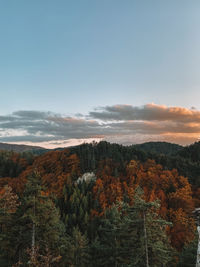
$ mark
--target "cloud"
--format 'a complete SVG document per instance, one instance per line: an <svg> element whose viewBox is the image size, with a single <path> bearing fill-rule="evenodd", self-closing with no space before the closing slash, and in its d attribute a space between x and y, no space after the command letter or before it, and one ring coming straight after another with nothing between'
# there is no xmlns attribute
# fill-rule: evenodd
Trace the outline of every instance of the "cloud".
<svg viewBox="0 0 200 267"><path fill-rule="evenodd" d="M73 143L80 144L78 143L94 140L107 140L111 142L115 142L124 144L141 143L147 141L168 141L183 144L191 143L197 140L200 134L200 111L192 108L188 109L180 107L169 107L161 105L152 104L148 104L143 106L137 107L129 105L117 105L98 108L86 114L77 114L74 116L67 116L50 112L34 111L17 111L5 116L0 116L0 142L31 143L52 147L59 146L67 146Z"/></svg>
<svg viewBox="0 0 200 267"><path fill-rule="evenodd" d="M183 122L200 122L200 111L192 109L188 109L180 107L169 107L162 105L148 104L141 107L136 107L129 105L118 105L102 107L94 111L90 112L90 117L101 120L105 121L114 120L127 120L125 121L133 120L162 121L173 120Z"/></svg>
<svg viewBox="0 0 200 267"><path fill-rule="evenodd" d="M36 143L41 142L49 142L59 140L62 145L67 140L73 139L92 138L101 138L104 134L104 130L98 122L94 120L88 120L80 118L72 117L64 117L59 114L49 112L29 111L17 111L8 116L0 116L0 141L3 142L32 142Z"/></svg>

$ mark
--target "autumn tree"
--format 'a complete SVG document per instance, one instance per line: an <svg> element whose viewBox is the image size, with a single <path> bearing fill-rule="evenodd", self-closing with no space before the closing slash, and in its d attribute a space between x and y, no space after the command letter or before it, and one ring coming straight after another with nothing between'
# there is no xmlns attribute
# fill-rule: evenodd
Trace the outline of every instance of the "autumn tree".
<svg viewBox="0 0 200 267"><path fill-rule="evenodd" d="M133 203L134 193L137 186L140 186L144 191L145 200L150 202L159 199L160 203L159 214L164 219L172 222L173 226L169 230L168 234L170 235L172 244L177 250L181 250L185 244L189 243L194 238L195 226L194 220L191 217L191 213L194 207L194 202L192 198L192 193L191 186L186 178L178 174L177 170L164 170L161 165L157 164L153 160L149 160L143 164L132 159L128 165L127 163L126 173L124 177L113 177L110 173L110 169L102 171L99 175L93 188L93 193L95 200L97 200L99 204L95 210L93 210L93 214L102 216L105 210L118 201L125 201L131 204Z"/></svg>

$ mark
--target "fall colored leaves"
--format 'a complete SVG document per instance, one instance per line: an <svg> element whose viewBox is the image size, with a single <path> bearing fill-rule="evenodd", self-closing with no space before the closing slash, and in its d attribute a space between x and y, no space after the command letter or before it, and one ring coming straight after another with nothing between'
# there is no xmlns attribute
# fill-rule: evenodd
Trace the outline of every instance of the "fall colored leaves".
<svg viewBox="0 0 200 267"><path fill-rule="evenodd" d="M171 243L177 250L181 250L183 246L191 241L194 237L195 225L194 221L191 217L191 213L194 208L194 201L192 198L192 193L191 186L186 178L179 175L175 169L171 170L167 170L163 167L152 160L148 160L144 163L134 160L127 162L123 162L124 166L119 166L120 163L110 159L98 161L96 172L96 181L94 181L92 192L94 201L98 201L98 207L92 207L90 214L92 216L102 216L107 208L111 207L113 203L121 202L125 201L132 205L134 201L135 190L139 186L144 190L144 197L147 202L151 202L158 199L160 203L159 215L164 219L172 223L173 227L168 227L167 232L171 239ZM14 164L18 164L20 172L16 173L16 177L5 177L1 178L0 183L1 188L6 185L10 185L15 193L22 193L28 177L35 169L40 175L42 180L42 184L46 189L46 194L54 195L58 199L63 197L63 190L66 185L72 185L78 178L82 174L80 170L80 160L76 154L71 153L66 149L61 151L52 151L36 157L32 161L30 165L24 158L20 158L17 154L13 154L11 158ZM0 199L5 194L9 187L0 190Z"/></svg>
<svg viewBox="0 0 200 267"><path fill-rule="evenodd" d="M125 176L117 177L113 177L109 172L109 168L105 173L105 169L103 169L93 188L94 198L99 200L101 209L98 211L93 209L93 215L102 215L106 208L111 207L112 203L125 200L123 198L128 198L129 203L132 205L134 196L135 189L139 186L144 189L145 201L155 201L156 199L160 200L160 207L159 214L164 219L173 223L173 227L168 227L168 233L171 238L171 242L174 247L179 250L186 244L190 242L194 237L195 225L194 221L191 217L191 213L194 208L194 203L192 197L191 187L186 178L178 175L176 170L168 171L170 170L164 170L162 166L157 164L152 159L143 164L133 160L127 164Z"/></svg>

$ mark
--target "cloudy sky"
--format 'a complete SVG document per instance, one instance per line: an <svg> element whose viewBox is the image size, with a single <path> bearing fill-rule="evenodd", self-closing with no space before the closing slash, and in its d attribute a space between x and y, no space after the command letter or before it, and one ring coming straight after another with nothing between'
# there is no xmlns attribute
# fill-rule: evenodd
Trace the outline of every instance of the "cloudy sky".
<svg viewBox="0 0 200 267"><path fill-rule="evenodd" d="M166 1L154 0L83 0L57 0L11 1L2 0L0 4L0 32L1 36L0 49L0 142L31 144L49 147L66 146L92 140L104 140L126 144L139 143L147 141L167 141L185 145L196 141L200 136L200 19L200 0L170 0Z"/></svg>

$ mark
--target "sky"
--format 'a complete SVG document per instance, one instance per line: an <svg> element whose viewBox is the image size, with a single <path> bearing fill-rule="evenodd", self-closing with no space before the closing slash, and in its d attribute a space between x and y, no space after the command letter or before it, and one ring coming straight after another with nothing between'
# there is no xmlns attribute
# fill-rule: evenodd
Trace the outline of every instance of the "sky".
<svg viewBox="0 0 200 267"><path fill-rule="evenodd" d="M68 146L94 140L105 140L127 145L149 141L166 141L186 145L197 141L200 136L200 20L200 0L170 0L166 1L154 0L65 0L36 0L32 1L22 0L1 0L0 5L0 100L0 142L29 144L47 147Z"/></svg>

